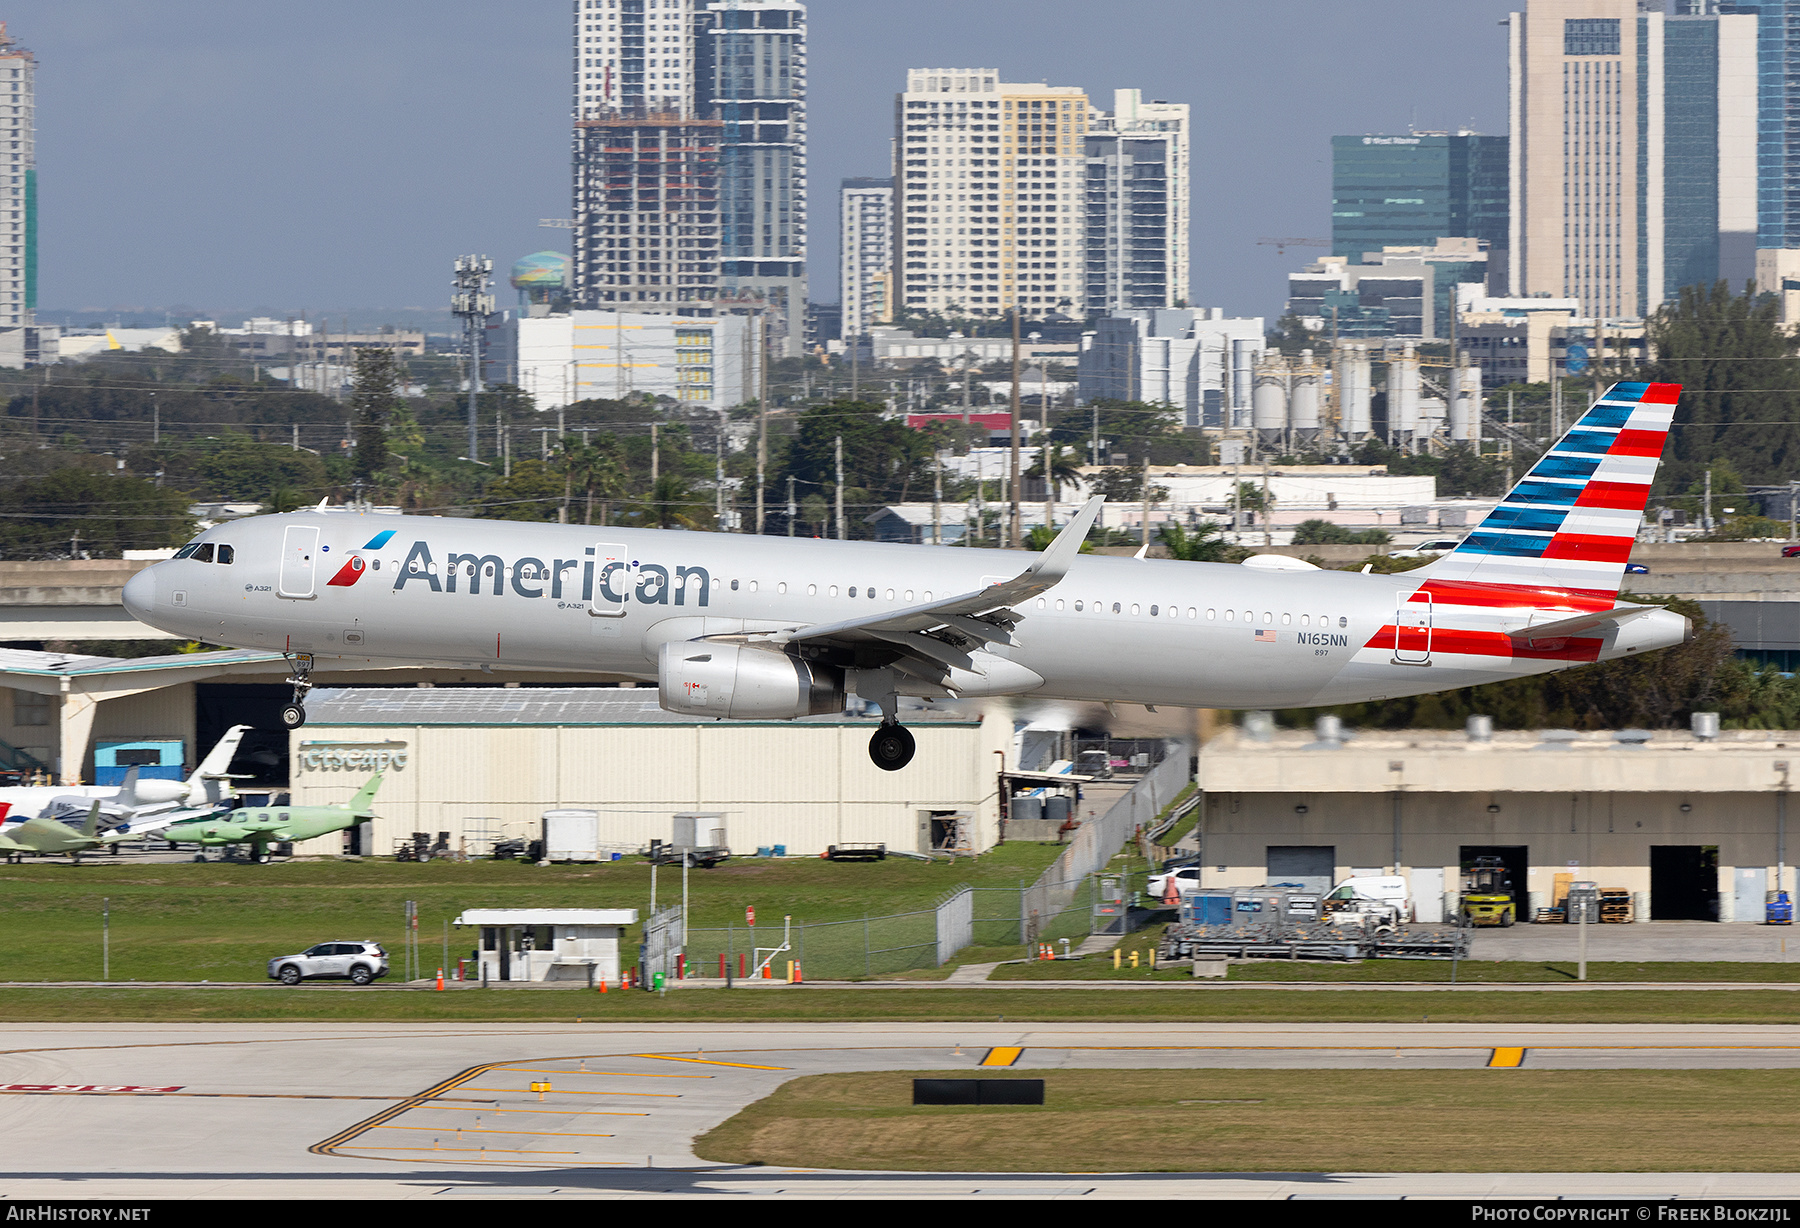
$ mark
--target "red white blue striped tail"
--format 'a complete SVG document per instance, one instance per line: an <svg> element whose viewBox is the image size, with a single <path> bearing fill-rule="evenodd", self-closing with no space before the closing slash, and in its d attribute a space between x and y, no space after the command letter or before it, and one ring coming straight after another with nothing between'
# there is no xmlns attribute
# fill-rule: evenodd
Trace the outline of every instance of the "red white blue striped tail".
<svg viewBox="0 0 1800 1228"><path fill-rule="evenodd" d="M1434 587L1443 581L1556 590L1610 601L1617 595L1671 423L1681 384L1622 382L1611 387L1500 502L1457 549L1418 572Z"/></svg>

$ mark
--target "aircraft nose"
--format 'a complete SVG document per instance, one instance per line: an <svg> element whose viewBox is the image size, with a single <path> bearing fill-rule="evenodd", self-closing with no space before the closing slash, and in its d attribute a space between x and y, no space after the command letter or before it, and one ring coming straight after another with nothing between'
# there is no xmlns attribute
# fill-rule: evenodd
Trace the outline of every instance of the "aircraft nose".
<svg viewBox="0 0 1800 1228"><path fill-rule="evenodd" d="M147 623L155 605L157 583L155 575L155 567L140 571L126 582L122 595L122 604L134 618Z"/></svg>

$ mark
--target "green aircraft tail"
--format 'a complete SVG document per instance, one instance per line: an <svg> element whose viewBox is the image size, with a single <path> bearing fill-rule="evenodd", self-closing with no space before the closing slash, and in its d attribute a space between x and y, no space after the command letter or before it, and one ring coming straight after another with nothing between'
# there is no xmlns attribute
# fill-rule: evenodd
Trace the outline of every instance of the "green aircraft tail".
<svg viewBox="0 0 1800 1228"><path fill-rule="evenodd" d="M344 807L354 813L363 813L367 811L373 800L383 780L383 775L377 772L363 787Z"/></svg>

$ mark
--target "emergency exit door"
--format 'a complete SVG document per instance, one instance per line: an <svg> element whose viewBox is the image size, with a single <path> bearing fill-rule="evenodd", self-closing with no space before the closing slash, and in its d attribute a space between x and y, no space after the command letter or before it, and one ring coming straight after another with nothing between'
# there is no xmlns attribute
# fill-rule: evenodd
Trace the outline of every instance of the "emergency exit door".
<svg viewBox="0 0 1800 1228"><path fill-rule="evenodd" d="M1433 605L1431 595L1421 590L1397 593L1393 662L1414 665L1430 665L1433 616Z"/></svg>
<svg viewBox="0 0 1800 1228"><path fill-rule="evenodd" d="M283 549L279 572L277 592L280 597L294 599L309 599L315 596L315 581L319 548L320 529L316 526L289 525L285 531Z"/></svg>

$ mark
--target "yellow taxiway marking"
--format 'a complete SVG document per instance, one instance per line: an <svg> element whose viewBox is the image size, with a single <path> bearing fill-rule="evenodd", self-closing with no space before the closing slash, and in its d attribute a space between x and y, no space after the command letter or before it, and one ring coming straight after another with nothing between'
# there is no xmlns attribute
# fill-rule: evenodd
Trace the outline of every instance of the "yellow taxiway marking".
<svg viewBox="0 0 1800 1228"><path fill-rule="evenodd" d="M1524 1047L1497 1047L1492 1050L1487 1066L1491 1068L1514 1068L1522 1066L1526 1051Z"/></svg>
<svg viewBox="0 0 1800 1228"><path fill-rule="evenodd" d="M718 1077L708 1074L683 1074L648 1072L630 1072L512 1067L502 1067L503 1070L520 1072L577 1075L591 1075L615 1077L637 1077L667 1079L707 1079ZM715 1064L732 1065L732 1063L713 1063ZM680 1059L692 1061L696 1059ZM781 1069L771 1067L767 1069Z"/></svg>
<svg viewBox="0 0 1800 1228"><path fill-rule="evenodd" d="M979 1065L985 1067L1006 1067L1014 1065L1025 1050L1021 1047L995 1047L988 1050Z"/></svg>
<svg viewBox="0 0 1800 1228"><path fill-rule="evenodd" d="M549 1089L545 1094L558 1094L604 1096L621 1096L667 1098L682 1098L678 1093L640 1093L634 1092ZM467 1090L478 1090L494 1092L506 1092L523 1095L540 1094L534 1093L528 1088L471 1088Z"/></svg>
<svg viewBox="0 0 1800 1228"><path fill-rule="evenodd" d="M431 1148L399 1147L375 1147L370 1150L390 1152L461 1152L493 1154L566 1155L581 1154L574 1151L545 1151L520 1149L478 1148L455 1148L451 1147Z"/></svg>
<svg viewBox="0 0 1800 1228"><path fill-rule="evenodd" d="M504 1113L552 1114L565 1117L575 1115L644 1116L650 1116L650 1113L597 1110L538 1110L496 1107L491 1103L486 1107L470 1107L433 1104L423 1105L418 1107L444 1111L461 1111L481 1113L491 1113L497 1116Z"/></svg>
<svg viewBox="0 0 1800 1228"><path fill-rule="evenodd" d="M388 1130L403 1130L419 1132L433 1132L438 1134L453 1133L459 1136L467 1134L500 1134L512 1136L582 1137L616 1137L610 1133L600 1133L553 1131L498 1130L458 1127L453 1130L447 1127L411 1127L384 1125L376 1128Z"/></svg>
<svg viewBox="0 0 1800 1228"><path fill-rule="evenodd" d="M725 1061L658 1054L638 1054L633 1056L650 1059L761 1070L782 1071L790 1069L786 1067ZM713 1077L711 1076L659 1076L663 1077Z"/></svg>

